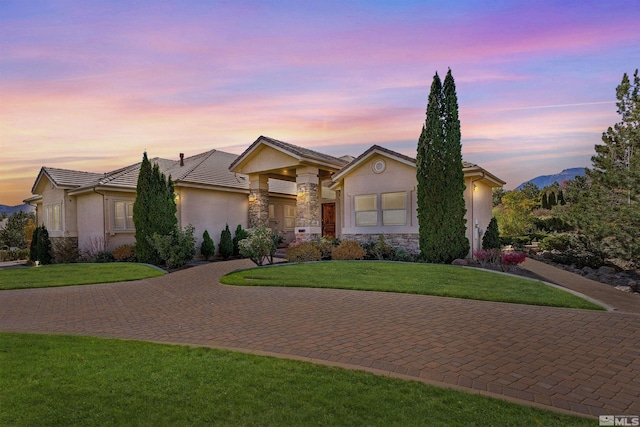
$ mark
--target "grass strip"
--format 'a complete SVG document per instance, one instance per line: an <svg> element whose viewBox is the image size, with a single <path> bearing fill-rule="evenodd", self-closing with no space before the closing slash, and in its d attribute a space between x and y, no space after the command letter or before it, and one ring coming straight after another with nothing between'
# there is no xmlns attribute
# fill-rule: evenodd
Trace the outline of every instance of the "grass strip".
<svg viewBox="0 0 640 427"><path fill-rule="evenodd" d="M50 287L118 282L144 279L164 275L162 271L144 264L128 263L115 263L93 264L79 263L77 264L58 264L24 268L10 268L0 270L0 290Z"/></svg>
<svg viewBox="0 0 640 427"><path fill-rule="evenodd" d="M481 300L536 305L597 310L605 310L602 307L570 293L534 280L491 272L448 265L413 263L403 263L368 261L330 261L323 262L292 264L244 270L231 273L221 278L223 284L234 285L334 288L343 289L408 293Z"/></svg>
<svg viewBox="0 0 640 427"><path fill-rule="evenodd" d="M396 425L463 426L593 426L593 420L556 413L477 395L361 372L314 365L309 363L255 356L212 349L82 337L18 334L0 334L0 425L30 426L191 425L297 425L387 426Z"/></svg>

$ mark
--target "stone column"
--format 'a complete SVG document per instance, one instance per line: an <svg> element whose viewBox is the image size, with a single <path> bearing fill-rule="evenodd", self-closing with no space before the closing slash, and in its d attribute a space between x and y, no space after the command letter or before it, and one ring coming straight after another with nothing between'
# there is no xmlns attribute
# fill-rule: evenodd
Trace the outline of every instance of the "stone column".
<svg viewBox="0 0 640 427"><path fill-rule="evenodd" d="M251 174L249 177L250 184L249 203L249 219L248 223L250 228L257 226L263 226L268 227L269 223L269 193L268 177L256 174Z"/></svg>
<svg viewBox="0 0 640 427"><path fill-rule="evenodd" d="M298 167L296 171L297 197L297 206L296 227L295 231L296 239L306 241L321 237L322 232L321 223L321 208L319 196L319 180L318 176L319 172L318 168L310 167Z"/></svg>

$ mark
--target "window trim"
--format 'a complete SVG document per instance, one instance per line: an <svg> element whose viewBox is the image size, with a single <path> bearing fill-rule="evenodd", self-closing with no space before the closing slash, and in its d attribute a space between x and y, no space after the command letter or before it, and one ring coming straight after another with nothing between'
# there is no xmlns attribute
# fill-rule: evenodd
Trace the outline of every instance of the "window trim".
<svg viewBox="0 0 640 427"><path fill-rule="evenodd" d="M63 231L63 215L62 202L56 202L44 206L44 224L48 231Z"/></svg>

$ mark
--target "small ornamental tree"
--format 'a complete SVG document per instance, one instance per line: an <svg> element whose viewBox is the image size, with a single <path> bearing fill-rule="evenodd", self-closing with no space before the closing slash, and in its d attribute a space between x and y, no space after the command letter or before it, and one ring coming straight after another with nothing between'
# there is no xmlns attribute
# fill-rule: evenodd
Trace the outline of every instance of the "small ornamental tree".
<svg viewBox="0 0 640 427"><path fill-rule="evenodd" d="M241 225L239 224L236 229L234 234L233 241L233 255L236 256L240 255L239 244L240 241L248 237L248 235L247 231L243 229Z"/></svg>
<svg viewBox="0 0 640 427"><path fill-rule="evenodd" d="M213 240L206 229L203 234L203 241L201 246L200 251L203 257L207 260L214 254L215 250L215 245Z"/></svg>
<svg viewBox="0 0 640 427"><path fill-rule="evenodd" d="M233 254L233 242L230 230L227 223L224 230L221 233L219 246L218 249L220 255L226 260L230 258Z"/></svg>
<svg viewBox="0 0 640 427"><path fill-rule="evenodd" d="M37 261L41 264L50 264L52 261L52 245L45 225L38 227L34 231L30 248L30 254L29 259L33 262Z"/></svg>
<svg viewBox="0 0 640 427"><path fill-rule="evenodd" d="M492 217L485 233L482 240L482 249L497 249L501 248L501 245L499 237L499 230L497 221L496 217Z"/></svg>

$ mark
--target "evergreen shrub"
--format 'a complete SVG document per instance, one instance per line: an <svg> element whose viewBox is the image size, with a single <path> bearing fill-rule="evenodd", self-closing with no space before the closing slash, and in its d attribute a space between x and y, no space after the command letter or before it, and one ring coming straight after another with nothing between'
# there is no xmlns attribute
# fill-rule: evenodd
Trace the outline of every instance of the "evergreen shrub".
<svg viewBox="0 0 640 427"><path fill-rule="evenodd" d="M224 230L221 233L219 246L218 249L219 254L227 261L233 254L233 241L230 230L227 223Z"/></svg>
<svg viewBox="0 0 640 427"><path fill-rule="evenodd" d="M136 260L135 248L134 245L122 245L114 249L113 256L115 261L122 262L135 262Z"/></svg>
<svg viewBox="0 0 640 427"><path fill-rule="evenodd" d="M206 262L210 257L214 255L215 249L215 245L213 240L206 229L203 234L203 241L201 245L200 251L202 256L203 256Z"/></svg>

